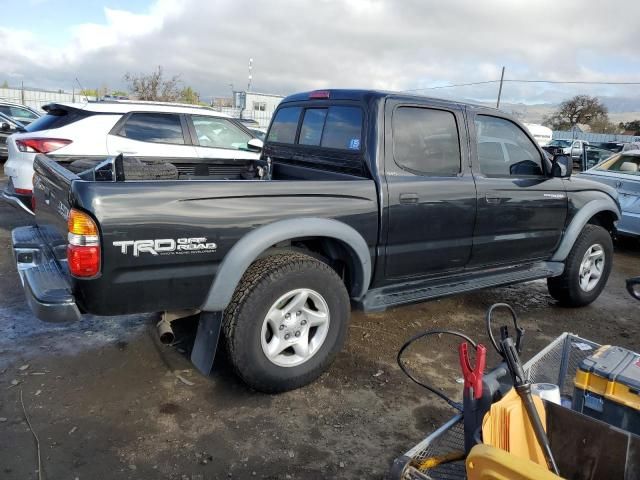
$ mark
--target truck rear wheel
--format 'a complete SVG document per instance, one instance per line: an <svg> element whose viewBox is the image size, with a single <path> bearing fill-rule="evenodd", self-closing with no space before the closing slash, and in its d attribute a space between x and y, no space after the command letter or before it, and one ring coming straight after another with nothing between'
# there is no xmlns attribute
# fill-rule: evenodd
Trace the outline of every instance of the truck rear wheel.
<svg viewBox="0 0 640 480"><path fill-rule="evenodd" d="M245 273L224 315L224 330L228 354L236 372L249 386L257 390L269 393L281 392L301 387L313 381L328 368L343 345L346 337L350 315L350 302L344 283L334 270L322 261L305 254L297 253L283 253L262 258L253 263Z"/></svg>
<svg viewBox="0 0 640 480"><path fill-rule="evenodd" d="M573 307L585 306L593 302L600 294L605 286L612 268L613 256L613 244L609 232L600 226L588 224L584 228L580 235L575 242L565 262L565 270L561 276L547 279L549 293L562 305Z"/></svg>

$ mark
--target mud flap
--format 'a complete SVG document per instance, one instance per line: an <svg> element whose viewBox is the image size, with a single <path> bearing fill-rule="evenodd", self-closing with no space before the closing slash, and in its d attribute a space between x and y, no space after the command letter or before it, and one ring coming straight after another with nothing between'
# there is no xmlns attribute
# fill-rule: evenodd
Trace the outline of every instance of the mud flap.
<svg viewBox="0 0 640 480"><path fill-rule="evenodd" d="M222 324L223 312L206 312L202 311L200 315L197 332L191 355L191 360L195 367L203 374L208 376L212 369L219 339Z"/></svg>

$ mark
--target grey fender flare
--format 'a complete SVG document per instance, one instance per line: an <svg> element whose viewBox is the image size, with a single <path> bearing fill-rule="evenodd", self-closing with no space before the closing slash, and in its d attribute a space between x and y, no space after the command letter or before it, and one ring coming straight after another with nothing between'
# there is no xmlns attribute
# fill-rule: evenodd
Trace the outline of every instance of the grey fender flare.
<svg viewBox="0 0 640 480"><path fill-rule="evenodd" d="M295 218L277 221L260 227L247 234L238 241L225 256L218 269L215 278L201 310L214 312L224 310L229 303L237 286L246 270L263 252L277 243L296 238L305 237L324 237L339 240L348 246L357 259L355 267L356 287L351 296L356 299L361 298L367 291L371 277L371 260L368 245L360 234L352 227L336 220L323 218Z"/></svg>
<svg viewBox="0 0 640 480"><path fill-rule="evenodd" d="M569 254L574 244L587 222L596 214L604 211L608 211L616 215L618 221L622 215L615 201L608 197L604 198L592 200L587 203L578 211L565 231L561 242L551 259L553 261L564 261Z"/></svg>

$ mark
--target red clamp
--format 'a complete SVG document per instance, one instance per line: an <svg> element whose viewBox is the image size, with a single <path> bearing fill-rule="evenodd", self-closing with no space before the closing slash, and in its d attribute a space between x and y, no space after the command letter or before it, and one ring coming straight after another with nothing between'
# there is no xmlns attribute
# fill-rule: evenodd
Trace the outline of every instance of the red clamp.
<svg viewBox="0 0 640 480"><path fill-rule="evenodd" d="M459 346L459 355L464 381L464 389L466 392L469 388L473 388L473 398L477 400L482 397L482 385L483 375L486 363L486 347L480 344L476 346L475 368L472 367L470 361L468 351L468 346L467 342L462 342Z"/></svg>

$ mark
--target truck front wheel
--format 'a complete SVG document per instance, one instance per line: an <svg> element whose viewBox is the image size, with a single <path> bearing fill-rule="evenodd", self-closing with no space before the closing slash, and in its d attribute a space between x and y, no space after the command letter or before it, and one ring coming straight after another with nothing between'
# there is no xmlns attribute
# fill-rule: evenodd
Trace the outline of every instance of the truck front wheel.
<svg viewBox="0 0 640 480"><path fill-rule="evenodd" d="M245 273L235 292L231 302L225 311L224 329L228 354L236 372L249 386L257 390L270 393L281 392L297 388L312 382L328 368L343 345L346 337L350 312L350 302L344 283L334 270L322 261L307 255L295 252L278 254L262 258L253 263Z"/></svg>
<svg viewBox="0 0 640 480"><path fill-rule="evenodd" d="M561 276L547 279L549 293L562 305L573 307L578 307L588 305L598 297L604 288L612 268L613 258L613 244L609 232L600 226L587 224L575 242L565 262L565 270Z"/></svg>

